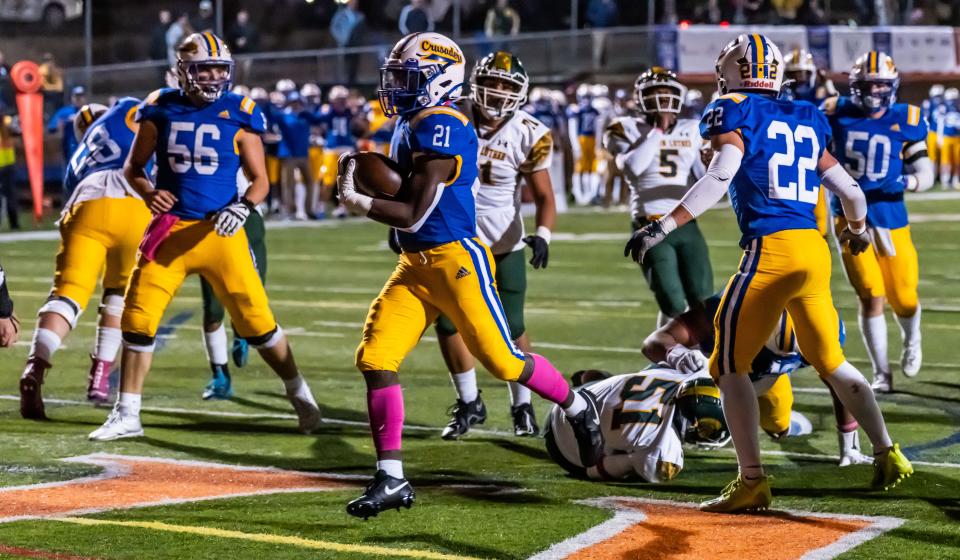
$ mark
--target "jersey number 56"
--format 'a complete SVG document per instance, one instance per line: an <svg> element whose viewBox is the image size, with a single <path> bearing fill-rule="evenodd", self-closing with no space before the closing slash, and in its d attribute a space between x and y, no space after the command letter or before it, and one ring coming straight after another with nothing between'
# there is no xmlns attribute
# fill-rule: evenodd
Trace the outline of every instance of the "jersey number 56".
<svg viewBox="0 0 960 560"><path fill-rule="evenodd" d="M219 140L221 136L220 130L216 125L208 123L197 126L192 122L171 122L167 145L167 149L170 168L175 172L181 174L187 173L192 167L199 175L212 175L217 171L219 164L219 154L216 148L203 144L208 138L213 141ZM182 134L188 137L193 136L192 145L179 143L178 138Z"/></svg>

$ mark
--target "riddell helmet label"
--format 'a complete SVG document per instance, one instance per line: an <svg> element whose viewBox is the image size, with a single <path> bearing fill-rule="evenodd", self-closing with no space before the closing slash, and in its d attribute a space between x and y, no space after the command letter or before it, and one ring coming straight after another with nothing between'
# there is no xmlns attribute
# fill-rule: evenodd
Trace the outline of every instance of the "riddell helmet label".
<svg viewBox="0 0 960 560"><path fill-rule="evenodd" d="M435 44L427 40L423 40L420 45L421 49L427 53L433 54L452 61L456 63L462 63L462 57L456 48L451 46L446 46Z"/></svg>

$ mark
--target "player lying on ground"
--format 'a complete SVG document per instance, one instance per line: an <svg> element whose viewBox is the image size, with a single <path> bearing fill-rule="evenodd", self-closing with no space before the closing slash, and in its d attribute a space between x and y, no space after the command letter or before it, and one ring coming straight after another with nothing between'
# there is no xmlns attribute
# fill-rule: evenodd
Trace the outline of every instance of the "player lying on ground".
<svg viewBox="0 0 960 560"><path fill-rule="evenodd" d="M802 356L798 346L792 318L784 311L775 328L751 363L749 376L758 399L761 426L774 440L786 435L802 435L812 429L809 420L792 410L793 398L790 374L810 364ZM716 294L672 320L646 338L643 345L643 354L655 363L666 363L682 373L707 372L708 360L705 355L712 354L715 344L715 333L713 321L721 301L721 294ZM868 463L871 459L860 452L857 422L845 409L830 389L832 395L840 448L840 467ZM844 327L841 320L839 334L841 346L845 339ZM794 422L799 422L802 428L796 429Z"/></svg>
<svg viewBox="0 0 960 560"><path fill-rule="evenodd" d="M917 251L913 243L904 197L904 191L918 192L932 188L934 180L933 164L928 157L926 142L927 128L919 107L895 102L900 77L892 59L882 52L870 51L855 62L850 76L851 96L828 100L822 107L832 127L834 151L840 154L838 159L863 190L867 200L867 224L873 248L854 256L847 247L841 248L842 263L860 302L859 325L873 368L873 389L878 392L892 391L892 379L887 353L887 326L884 310L884 299L888 300L900 327L902 343L901 370L908 377L917 376L921 366L921 309L918 297L919 267ZM833 203L836 232L842 232L846 225L840 204Z"/></svg>
<svg viewBox="0 0 960 560"><path fill-rule="evenodd" d="M204 389L201 397L205 400L220 400L233 398L232 379L228 364L228 346L226 330L224 326L225 310L222 303L218 300L210 283L201 277L201 289L203 308L203 335L205 347L213 378ZM257 206L251 213L243 225L261 282L265 285L267 268L267 248L265 240L265 226L260 210L261 206ZM234 364L239 368L244 367L248 361L249 347L248 342L234 331L232 347L229 352L232 356ZM251 183L242 172L237 175L238 196L244 197Z"/></svg>
<svg viewBox="0 0 960 560"><path fill-rule="evenodd" d="M75 134L82 140L68 163L65 188L73 193L64 205L59 222L61 241L57 255L51 294L38 313L38 319L26 365L20 380L20 410L22 418L46 419L41 389L54 354L74 327L102 276L103 292L95 347L88 379L87 398L98 404L109 399L109 375L121 343L120 321L124 306L123 296L129 275L135 263L138 245L150 220L150 212L123 176L123 165L139 126L134 117L139 100L130 97L119 100L111 109L95 104L83 106L74 121ZM145 161L145 171L149 172L151 165Z"/></svg>
<svg viewBox="0 0 960 560"><path fill-rule="evenodd" d="M470 100L462 104L464 114L470 117L476 129L479 143L478 162L480 187L476 194L477 236L490 248L495 264L494 278L511 338L519 351L529 353L532 349L524 322L524 311L526 288L525 248L528 244L534 251L529 263L536 269L547 268L550 238L556 217L554 194L549 172L553 147L551 131L529 114L519 109L526 99L529 79L519 59L508 52L499 51L488 55L478 62L470 77ZM475 361L451 320L442 314L435 325L442 353L457 393L457 401L451 409L452 417L440 436L446 439L456 439L468 431L471 426L486 420L486 409L477 387ZM536 436L539 431L531 402L531 391L517 382L509 382L511 409L515 436ZM536 204L536 233L526 237L520 207L521 186L527 183Z"/></svg>
<svg viewBox="0 0 960 560"><path fill-rule="evenodd" d="M614 376L599 370L578 371L571 377L578 391L586 390L595 395L598 402L605 443L604 455L596 465L585 468L580 461L577 441L565 415L555 407L551 410L545 425L546 448L551 458L573 476L598 480L637 480L654 483L665 482L677 476L684 466L684 443L710 447L721 447L731 439L723 417L719 391L710 378L696 374L685 374L671 368L654 367L639 372Z"/></svg>
<svg viewBox="0 0 960 560"><path fill-rule="evenodd" d="M89 439L101 441L141 436L140 407L144 382L151 366L157 327L174 294L189 274L201 274L210 284L215 294L227 309L238 334L245 337L283 381L288 398L297 412L301 431L315 431L321 420L319 409L294 360L290 346L270 310L265 290L255 267L243 225L268 191L261 139L266 125L263 114L251 99L228 92L234 64L225 43L211 33L191 34L177 49L177 69L181 89L163 89L153 93L138 107L135 119L141 124L124 168L125 177L155 215L141 245L141 255L129 281L122 320L123 342L119 399L103 426L92 432ZM241 167L252 183L243 198L237 197L237 174ZM144 168L156 152L158 171L156 186L144 175Z"/></svg>
<svg viewBox="0 0 960 560"><path fill-rule="evenodd" d="M604 147L613 154L616 167L623 170L623 175L630 188L631 225L634 232L673 209L686 192L692 176L698 178L704 174L705 168L700 156L701 140L696 119L678 119L687 90L672 71L655 67L640 75L635 82L634 97L641 117L625 116L616 119L606 128L603 138ZM695 220L670 233L663 243L652 249L641 264L644 276L659 307L657 326L662 326L670 318L678 316L687 308L697 305L713 293L713 276L707 244Z"/></svg>
<svg viewBox="0 0 960 560"><path fill-rule="evenodd" d="M728 512L769 508L772 498L761 462L757 429L759 410L750 378L750 365L786 308L794 320L798 343L817 372L828 383L870 438L875 453L873 487L889 489L914 472L910 463L891 440L877 402L864 377L845 358L837 336L839 322L830 291L831 258L826 241L819 234L814 212L821 184L840 198L848 226L840 235L840 243L848 244L853 255L868 249L870 241L865 222L867 203L858 185L825 148L831 133L825 117L811 103L776 99L781 87L783 59L777 46L760 34L741 35L723 49L716 64L720 98L709 105L701 122L701 135L710 139L715 155L706 173L669 214L636 232L624 250L638 262L672 231L705 212L720 200L727 189L743 235L740 244L745 250L740 266L728 284L715 320L718 341L710 358L710 370L721 391L725 416L735 445L740 473L719 497L700 506L707 511Z"/></svg>
<svg viewBox="0 0 960 560"><path fill-rule="evenodd" d="M441 313L452 320L468 349L497 379L519 382L542 397L561 405L575 428L585 465L594 465L603 447L596 404L591 395L573 393L563 376L542 356L520 352L512 341L497 293L490 250L477 238L474 193L477 183L477 137L470 120L451 104L462 92L465 62L461 49L451 39L436 33L413 33L399 40L382 67L379 94L386 116L399 115L391 156L408 179L404 195L395 200L358 193L355 181L356 159L348 158L338 179L341 200L353 212L396 228L402 253L395 270L370 308L355 361L367 384L368 413L377 456L377 472L362 495L348 504L347 512L363 519L390 508L410 507L416 495L403 473L401 451L404 405L398 374L402 360ZM369 192L383 192L389 189L365 185Z"/></svg>

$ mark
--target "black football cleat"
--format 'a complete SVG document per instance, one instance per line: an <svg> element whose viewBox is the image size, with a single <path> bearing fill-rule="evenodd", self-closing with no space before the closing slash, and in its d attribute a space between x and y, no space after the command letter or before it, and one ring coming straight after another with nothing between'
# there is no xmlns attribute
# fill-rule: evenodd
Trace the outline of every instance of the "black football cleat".
<svg viewBox="0 0 960 560"><path fill-rule="evenodd" d="M20 402L20 412L23 419L46 420L44 403L42 397L42 387L46 371L51 368L50 364L39 358L33 357L28 360L19 382Z"/></svg>
<svg viewBox="0 0 960 560"><path fill-rule="evenodd" d="M511 411L515 435L519 437L536 437L539 433L539 428L536 419L534 409L530 403L524 403L517 406L511 407Z"/></svg>
<svg viewBox="0 0 960 560"><path fill-rule="evenodd" d="M390 509L398 509L402 506L409 509L415 501L415 493L409 482L404 478L397 478L390 476L383 470L378 470L362 495L348 503L346 508L347 514L365 519L377 516L380 512Z"/></svg>
<svg viewBox="0 0 960 560"><path fill-rule="evenodd" d="M467 433L472 426L476 424L483 424L487 417L486 408L479 393L477 397L473 402L465 403L458 399L454 405L450 407L448 412L452 415L448 424L443 430L441 434L442 439L449 440L455 440Z"/></svg>
<svg viewBox="0 0 960 560"><path fill-rule="evenodd" d="M585 468L593 467L600 461L604 450L604 439L601 428L599 407L595 396L587 390L581 390L577 392L586 400L587 408L576 416L567 418L575 436L582 465Z"/></svg>

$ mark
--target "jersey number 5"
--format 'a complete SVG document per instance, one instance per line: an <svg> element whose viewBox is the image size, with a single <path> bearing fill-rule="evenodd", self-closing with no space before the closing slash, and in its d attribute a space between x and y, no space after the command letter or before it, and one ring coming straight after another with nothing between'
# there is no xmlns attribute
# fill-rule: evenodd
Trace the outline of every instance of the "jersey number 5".
<svg viewBox="0 0 960 560"><path fill-rule="evenodd" d="M219 163L219 154L215 147L203 145L207 137L215 141L220 139L220 130L216 125L208 123L197 126L192 122L171 122L167 145L167 149L170 168L175 172L180 174L187 173L192 167L199 175L212 175L217 171ZM176 141L180 132L194 133L193 150L188 144L181 144Z"/></svg>
<svg viewBox="0 0 960 560"><path fill-rule="evenodd" d="M768 162L769 195L770 199L790 200L813 204L817 204L820 186L818 181L811 188L807 189L807 179L809 172L816 170L819 151L819 142L815 131L807 125L798 125L795 129L791 129L789 123L774 120L770 122L767 131L767 138L771 140L783 137L785 141L785 152L777 152L772 154ZM804 144L805 140L809 141L811 150L810 155L797 157L797 147ZM785 184L780 183L782 175L786 179Z"/></svg>

